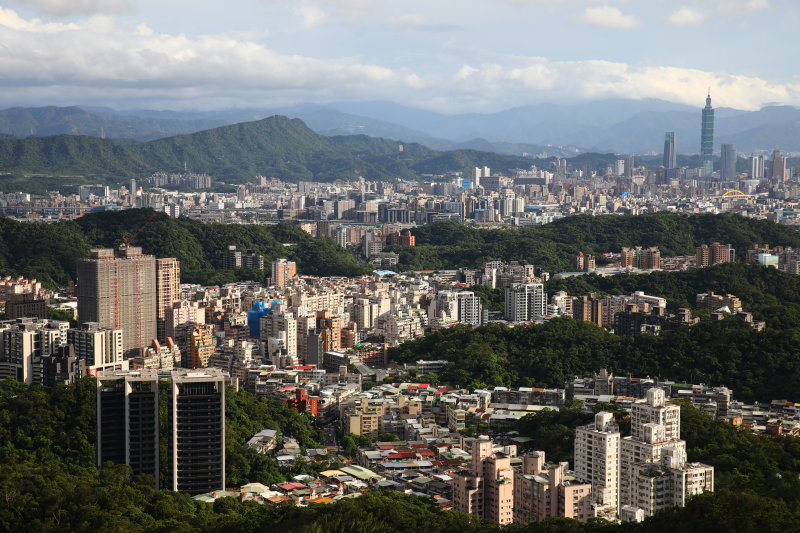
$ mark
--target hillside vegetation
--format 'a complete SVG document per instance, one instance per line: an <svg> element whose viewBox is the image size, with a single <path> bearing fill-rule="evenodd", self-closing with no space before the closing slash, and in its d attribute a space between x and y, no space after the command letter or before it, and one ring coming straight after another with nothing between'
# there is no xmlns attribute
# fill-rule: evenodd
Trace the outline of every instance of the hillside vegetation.
<svg viewBox="0 0 800 533"><path fill-rule="evenodd" d="M691 216L668 213L657 213L648 215L600 216L579 215L563 218L544 226L511 230L483 230L470 228L453 222L438 222L415 229L416 247L395 246L391 249L400 255L399 270L450 269L465 267L479 268L488 259L526 260L550 272L571 271L571 258L580 251L598 256L603 253L618 252L624 247L642 246L647 247L658 246L663 257L681 255L694 255L696 246L717 242L734 245L737 260L744 260L748 248L756 243L800 247L800 231L770 221L750 219L734 214L714 215L704 214Z"/></svg>
<svg viewBox="0 0 800 533"><path fill-rule="evenodd" d="M295 226L283 224L264 226L229 224L206 224L184 218L175 219L161 213L138 236L133 244L142 247L144 252L159 257L177 257L181 262L181 278L184 283L218 284L243 279L262 280L266 272L244 269L235 272L221 270L223 255L228 245L235 245L241 250L253 249L264 256L265 264L281 256L296 261L300 274L357 276L372 271L358 265L351 255L332 240L324 237L315 238ZM117 212L106 212L87 215L77 220L46 224L20 223L7 218L0 218L0 273L7 275L22 275L36 278L49 286L65 284L76 277L76 263L79 258L87 258L92 248L118 248L124 237L131 238L154 213L152 209L136 209Z"/></svg>
<svg viewBox="0 0 800 533"><path fill-rule="evenodd" d="M369 137L364 135L328 137L315 133L300 120L274 116L259 121L247 122L135 144L83 135L62 135L21 139L0 138L0 173L14 174L76 175L94 179L113 175L116 179L148 176L155 171L208 173L218 181L240 183L252 180L256 173L271 176L286 182L352 180L362 176L368 180L390 181L398 178L415 179L416 166L440 153L421 145L412 143L404 144L403 152L399 151L398 141ZM516 167L519 159L492 153L474 152L473 159L465 162L477 166L485 159L500 170Z"/></svg>

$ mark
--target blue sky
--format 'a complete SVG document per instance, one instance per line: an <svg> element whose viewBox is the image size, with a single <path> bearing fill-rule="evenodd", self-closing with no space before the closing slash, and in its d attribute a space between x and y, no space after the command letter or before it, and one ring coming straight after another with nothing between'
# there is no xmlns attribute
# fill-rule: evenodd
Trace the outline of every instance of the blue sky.
<svg viewBox="0 0 800 533"><path fill-rule="evenodd" d="M125 108L214 109L251 106L272 107L303 102L386 100L447 113L495 111L538 102L570 103L610 98L659 98L702 107L706 88L711 85L715 105L755 110L767 103L800 104L800 77L793 39L800 16L798 0L599 0L440 0L391 2L374 0L227 1L177 0L0 0L0 106L91 104Z"/></svg>

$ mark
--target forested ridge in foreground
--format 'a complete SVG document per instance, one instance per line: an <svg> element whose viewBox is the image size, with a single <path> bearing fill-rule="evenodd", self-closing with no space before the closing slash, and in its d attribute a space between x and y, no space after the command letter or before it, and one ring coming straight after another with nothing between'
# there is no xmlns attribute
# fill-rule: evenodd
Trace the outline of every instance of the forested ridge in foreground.
<svg viewBox="0 0 800 533"><path fill-rule="evenodd" d="M579 252L595 255L600 261L603 253L619 253L622 247L658 247L663 258L681 255L694 255L698 245L718 242L735 247L737 260L744 262L747 250L755 244L800 247L800 231L771 221L754 219L731 213L715 215L709 214L688 215L662 212L647 215L615 215L601 216L577 215L566 217L545 225L527 228L488 230L472 228L453 222L437 222L413 229L417 246L394 246L389 248L400 255L397 269L402 270L455 269L463 267L480 268L482 263L494 259L528 261L548 272L554 273L572 270L572 258Z"/></svg>
<svg viewBox="0 0 800 533"><path fill-rule="evenodd" d="M245 269L236 272L222 270L222 257L228 245L235 245L243 252L250 248L264 256L265 265L278 258L284 257L297 262L299 274L353 276L371 273L372 269L359 266L351 254L328 238L315 238L294 225L278 224L268 226L232 224L204 223L186 218L172 218L161 212L139 234L132 245L143 247L143 252L158 257L177 257L181 263L181 279L183 283L200 283L209 285L232 282L238 279L263 280L265 271ZM151 208L106 212L87 215L76 220L47 224L20 223L7 218L0 218L0 274L25 276L38 279L48 286L66 285L69 280L75 280L77 259L88 257L91 248L118 248L123 242L123 237L130 239L155 213Z"/></svg>
<svg viewBox="0 0 800 533"><path fill-rule="evenodd" d="M590 217L572 216L541 227L515 230L481 230L450 222L439 222L415 228L417 247L400 246L390 247L401 255L397 270L410 269L419 270L470 267L478 268L489 259L528 260L550 272L571 270L571 258L580 251L597 254L618 250L623 246L660 246L663 255L693 254L695 245L716 241L733 244L741 261L752 244L764 244L800 247L800 232L770 221L750 219L732 214L687 216L665 213L651 215ZM223 254L230 243L242 250L253 249L264 256L266 263L281 256L296 261L300 274L351 276L371 273L372 269L359 266L352 256L331 239L312 237L295 226L287 224L267 226L228 224L206 224L182 217L174 219L160 213L136 238L135 245L158 257L177 257L181 262L182 282L216 284L242 279L258 279L263 273L250 271L232 272L221 271ZM6 218L0 219L0 273L34 277L51 286L74 280L77 258L88 257L90 248L101 247L117 248L125 237L130 238L155 213L149 208L88 214L76 220L47 224L20 223ZM672 272L651 273L655 284L671 285ZM599 283L610 287L615 283L631 285L623 275ZM564 281L565 286L585 286L582 279Z"/></svg>
<svg viewBox="0 0 800 533"><path fill-rule="evenodd" d="M147 476L132 477L126 465L95 465L96 383L91 376L69 386L27 388L9 379L0 383L0 486L0 530L16 533L90 532L95 533L188 533L358 532L509 533L569 533L780 532L800 530L800 481L797 477L800 454L799 440L792 437L760 437L710 418L686 405L681 409L681 422L690 460L701 460L716 466L717 490L692 499L685 508L675 508L646 519L643 523L609 524L597 519L585 524L570 519L550 518L538 524L500 526L456 511L443 511L428 497L371 490L359 498L301 508L290 505L275 507L223 497L211 504L195 501L185 494L153 489L153 479ZM250 481L274 483L301 472L276 468L272 459L248 449L244 456L242 444L253 433L268 426L299 438L303 446L314 446L317 435L307 419L278 402L269 402L229 388L226 410L228 486L238 486ZM570 450L575 427L586 423L592 415L567 407L525 418L518 423L519 433L535 438L532 444L554 458L569 459L568 455L558 455L558 448ZM250 474L230 473L235 463L252 467Z"/></svg>

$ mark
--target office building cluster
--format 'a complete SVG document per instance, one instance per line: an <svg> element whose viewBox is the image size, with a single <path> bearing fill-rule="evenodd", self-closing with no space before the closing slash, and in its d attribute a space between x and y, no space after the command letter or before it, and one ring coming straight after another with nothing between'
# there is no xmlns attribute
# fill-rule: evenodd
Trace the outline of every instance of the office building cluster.
<svg viewBox="0 0 800 533"><path fill-rule="evenodd" d="M152 368L132 371L103 371L97 374L97 465L110 461L131 466L132 475L151 475L155 481L155 487L192 494L200 494L225 488L225 389L227 376L219 369L195 370L175 369L168 373L160 373ZM166 451L161 449L161 428L166 428L169 445ZM169 407L166 414L160 412L160 394L166 394ZM167 481L166 487L161 484L162 474ZM168 472L161 472L162 465L166 465ZM169 385L163 391L159 384ZM165 451L168 457L161 457Z"/></svg>

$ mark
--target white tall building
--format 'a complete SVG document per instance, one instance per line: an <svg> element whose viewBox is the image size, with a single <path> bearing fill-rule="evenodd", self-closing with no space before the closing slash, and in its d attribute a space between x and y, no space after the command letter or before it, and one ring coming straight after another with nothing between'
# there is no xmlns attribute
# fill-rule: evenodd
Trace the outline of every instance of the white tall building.
<svg viewBox="0 0 800 533"><path fill-rule="evenodd" d="M750 179L760 179L764 178L765 160L767 158L763 155L752 154L748 159L748 164Z"/></svg>
<svg viewBox="0 0 800 533"><path fill-rule="evenodd" d="M346 226L338 226L335 230L335 240L338 245L346 249L347 241L347 232L348 230Z"/></svg>
<svg viewBox="0 0 800 533"><path fill-rule="evenodd" d="M635 514L651 517L655 512L677 506L683 506L690 496L714 489L714 467L699 463L688 463L686 455L686 442L680 439L680 406L666 403L664 390L653 388L648 391L646 401L634 403L631 410L631 436L620 440L620 485L619 507L627 515Z"/></svg>
<svg viewBox="0 0 800 533"><path fill-rule="evenodd" d="M123 330L109 327L104 327L95 322L87 322L76 328L67 329L67 343L74 345L75 356L86 361L87 368L96 370L113 371L128 371L128 361L124 359L124 343Z"/></svg>
<svg viewBox="0 0 800 533"><path fill-rule="evenodd" d="M260 318L260 340L267 342L272 338L276 339L283 338L285 343L286 355L291 356L297 356L298 334L298 324L296 316L291 312L287 310L285 304L275 304L272 313Z"/></svg>
<svg viewBox="0 0 800 533"><path fill-rule="evenodd" d="M9 377L27 385L42 384L41 366L43 356L51 356L58 352L58 348L67 342L63 334L69 324L65 322L32 318L20 318L14 323L8 323L0 324L0 380Z"/></svg>
<svg viewBox="0 0 800 533"><path fill-rule="evenodd" d="M459 292L449 291L440 291L435 297L428 310L428 315L429 319L439 318L446 319L453 319L463 323L467 323L477 327L481 324L482 306L480 298L470 291L463 291Z"/></svg>
<svg viewBox="0 0 800 533"><path fill-rule="evenodd" d="M617 175L624 175L625 171L625 160L623 159L618 159L615 163L615 168L614 173Z"/></svg>
<svg viewBox="0 0 800 533"><path fill-rule="evenodd" d="M614 423L613 414L604 411L596 414L594 423L576 428L574 458L574 475L578 480L592 484L593 500L596 506L596 515L611 520L615 518L617 512L619 500L620 433L618 425Z"/></svg>
<svg viewBox="0 0 800 533"><path fill-rule="evenodd" d="M534 321L540 320L546 315L547 299L543 284L539 283L531 283L527 284L515 284L505 289L505 316L506 320L514 322Z"/></svg>

